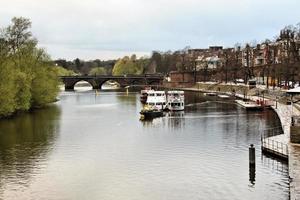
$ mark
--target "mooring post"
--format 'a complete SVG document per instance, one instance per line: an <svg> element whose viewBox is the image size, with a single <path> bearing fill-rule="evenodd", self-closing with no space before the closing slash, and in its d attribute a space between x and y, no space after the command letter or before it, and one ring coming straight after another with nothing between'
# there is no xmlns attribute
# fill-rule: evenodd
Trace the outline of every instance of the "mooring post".
<svg viewBox="0 0 300 200"><path fill-rule="evenodd" d="M255 148L253 144L250 144L249 151L249 162L250 166L253 165L255 166Z"/></svg>
<svg viewBox="0 0 300 200"><path fill-rule="evenodd" d="M254 185L255 183L255 176L256 172L255 174L256 169L255 164L255 148L253 144L251 144L249 148L249 179L250 183Z"/></svg>

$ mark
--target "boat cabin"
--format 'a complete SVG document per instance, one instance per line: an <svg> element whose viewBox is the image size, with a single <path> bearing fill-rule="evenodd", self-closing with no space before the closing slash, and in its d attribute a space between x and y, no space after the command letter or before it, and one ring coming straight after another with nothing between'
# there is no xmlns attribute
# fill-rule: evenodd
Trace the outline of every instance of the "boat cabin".
<svg viewBox="0 0 300 200"><path fill-rule="evenodd" d="M168 91L167 94L167 106L169 110L174 111L179 111L184 110L184 91Z"/></svg>
<svg viewBox="0 0 300 200"><path fill-rule="evenodd" d="M152 90L147 92L147 98L146 105L152 106L153 108L157 109L162 110L166 109L166 96L164 91L152 91Z"/></svg>

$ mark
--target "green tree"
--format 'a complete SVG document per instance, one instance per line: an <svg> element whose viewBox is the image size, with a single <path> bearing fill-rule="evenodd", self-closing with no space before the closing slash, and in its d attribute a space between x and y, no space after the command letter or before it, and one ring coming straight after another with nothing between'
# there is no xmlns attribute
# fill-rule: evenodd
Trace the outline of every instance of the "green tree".
<svg viewBox="0 0 300 200"><path fill-rule="evenodd" d="M103 67L94 67L96 68L92 68L89 73L89 75L107 75L107 72L105 68Z"/></svg>
<svg viewBox="0 0 300 200"><path fill-rule="evenodd" d="M116 64L114 65L113 72L112 70L113 75L124 75L131 74L138 75L143 73L144 71L144 67L141 61L140 60L136 60L135 56L133 56L130 58L127 56L126 56L123 58L118 60Z"/></svg>
<svg viewBox="0 0 300 200"><path fill-rule="evenodd" d="M37 40L32 35L30 31L31 23L28 19L22 17L18 18L12 18L12 24L2 30L0 36L0 113L0 117L7 116L12 114L17 111L25 111L36 106L42 106L55 100L58 93L58 73L46 52L44 50L37 47Z"/></svg>
<svg viewBox="0 0 300 200"><path fill-rule="evenodd" d="M73 76L77 75L73 70L69 70L64 68L64 67L59 66L55 66L54 68L55 72L58 76Z"/></svg>

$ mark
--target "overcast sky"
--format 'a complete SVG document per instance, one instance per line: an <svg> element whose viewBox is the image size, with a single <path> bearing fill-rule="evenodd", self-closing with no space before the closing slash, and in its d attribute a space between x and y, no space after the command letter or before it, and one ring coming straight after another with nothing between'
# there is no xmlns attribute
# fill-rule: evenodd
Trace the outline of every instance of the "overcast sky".
<svg viewBox="0 0 300 200"><path fill-rule="evenodd" d="M53 59L64 58L71 60L76 58L87 59L105 59L116 58L135 53L139 56L144 55L150 55L152 50L161 50L161 51L182 49L187 46L194 48L205 48L211 45L222 45L226 47L231 47L237 42L241 43L250 42L254 40L260 41L268 38L272 39L285 25L300 23L300 0L294 0L0 0L0 27L6 26L14 16L21 16L29 18L32 22L32 32L39 41L41 47L45 47Z"/></svg>

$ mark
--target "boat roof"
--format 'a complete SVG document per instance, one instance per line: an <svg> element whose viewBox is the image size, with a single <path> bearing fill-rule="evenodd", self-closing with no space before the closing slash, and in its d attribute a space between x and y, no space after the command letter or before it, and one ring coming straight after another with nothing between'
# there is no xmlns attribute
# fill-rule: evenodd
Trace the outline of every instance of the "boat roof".
<svg viewBox="0 0 300 200"><path fill-rule="evenodd" d="M151 93L156 94L154 93L160 94L164 93L163 94L166 92L162 91L157 91L151 90L146 93Z"/></svg>
<svg viewBox="0 0 300 200"><path fill-rule="evenodd" d="M148 90L146 89L142 90L141 91L141 92L145 92L154 91L153 89Z"/></svg>
<svg viewBox="0 0 300 200"><path fill-rule="evenodd" d="M169 91L166 93L171 94L184 94L184 91L179 91L173 90L175 91Z"/></svg>

